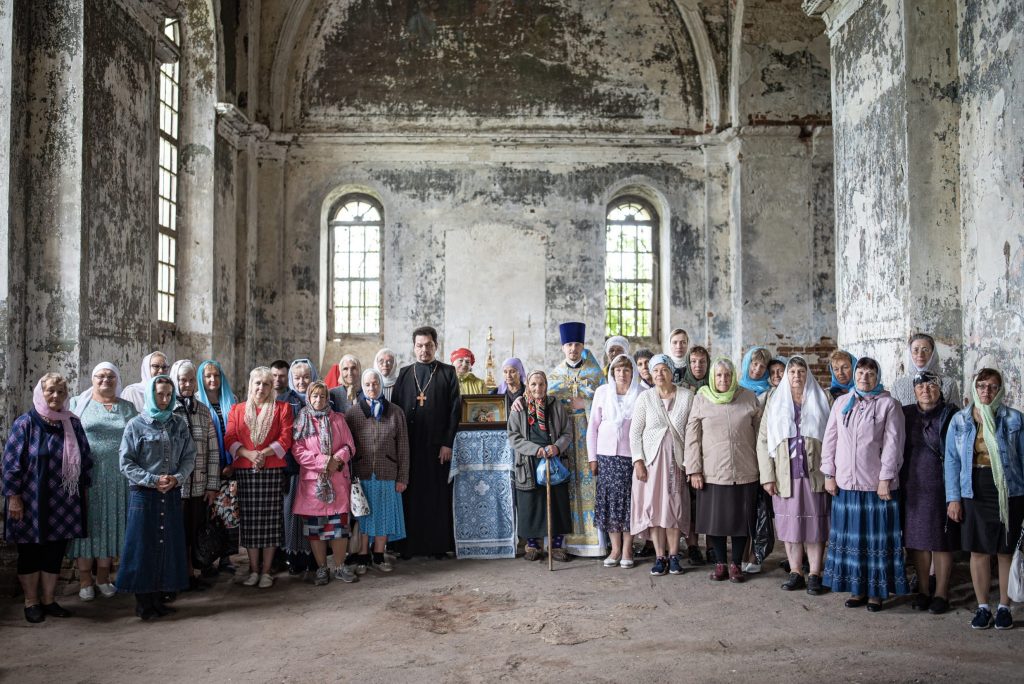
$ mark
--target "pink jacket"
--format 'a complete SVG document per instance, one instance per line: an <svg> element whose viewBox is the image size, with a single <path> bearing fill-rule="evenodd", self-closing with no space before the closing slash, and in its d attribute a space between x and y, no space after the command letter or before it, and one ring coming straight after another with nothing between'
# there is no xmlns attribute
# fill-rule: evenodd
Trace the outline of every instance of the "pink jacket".
<svg viewBox="0 0 1024 684"><path fill-rule="evenodd" d="M297 492L292 510L293 514L307 516L325 516L346 513L350 510L349 502L351 481L349 463L355 453L354 440L342 413L333 412L330 416L332 432L332 445L335 459L346 464L331 477L335 495L334 502L327 504L317 499L315 492L318 477L325 469L329 457L321 453L318 433L292 444L292 453L300 467Z"/></svg>
<svg viewBox="0 0 1024 684"><path fill-rule="evenodd" d="M891 490L899 487L898 474L903 461L905 437L905 423L902 407L886 390L876 396L858 399L848 416L842 413L852 396L848 393L837 398L832 407L822 444L821 473L835 478L839 489L859 491L875 491L880 480L891 480Z"/></svg>
<svg viewBox="0 0 1024 684"><path fill-rule="evenodd" d="M589 462L596 462L598 454L609 456L616 455L631 458L631 451L629 437L631 425L631 417L623 421L618 436L614 427L607 422L602 426L604 414L603 406L605 401L614 401L615 385L601 385L596 391L590 414L586 437Z"/></svg>

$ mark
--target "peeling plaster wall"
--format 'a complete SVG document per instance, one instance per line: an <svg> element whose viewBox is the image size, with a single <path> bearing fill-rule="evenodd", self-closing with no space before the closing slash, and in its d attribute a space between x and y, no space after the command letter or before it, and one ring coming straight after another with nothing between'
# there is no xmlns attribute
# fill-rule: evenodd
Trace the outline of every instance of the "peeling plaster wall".
<svg viewBox="0 0 1024 684"><path fill-rule="evenodd" d="M1017 3L988 0L965 2L957 2L959 22L959 57L962 101L960 123L960 180L962 208L964 334L965 368L971 374L986 356L1004 372L1008 403L1020 408L1024 403L1024 362L1021 355L1021 341L1024 335L1024 184L1024 9Z"/></svg>

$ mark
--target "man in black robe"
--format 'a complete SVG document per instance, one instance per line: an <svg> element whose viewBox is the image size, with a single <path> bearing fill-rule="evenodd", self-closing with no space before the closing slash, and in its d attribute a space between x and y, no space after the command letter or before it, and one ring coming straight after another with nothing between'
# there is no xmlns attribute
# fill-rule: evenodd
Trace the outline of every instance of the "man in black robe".
<svg viewBox="0 0 1024 684"><path fill-rule="evenodd" d="M392 394L392 401L402 409L406 416L410 447L409 485L403 496L406 531L406 538L395 545L403 557L429 555L439 558L454 550L452 492L448 477L453 444L460 420L461 400L455 367L436 360L437 332L433 327L425 326L413 331L415 363L401 369Z"/></svg>

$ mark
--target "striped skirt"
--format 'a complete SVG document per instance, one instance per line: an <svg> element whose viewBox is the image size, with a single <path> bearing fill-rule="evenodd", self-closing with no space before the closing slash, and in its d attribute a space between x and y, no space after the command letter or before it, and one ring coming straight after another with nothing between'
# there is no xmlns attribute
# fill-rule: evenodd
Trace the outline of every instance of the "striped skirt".
<svg viewBox="0 0 1024 684"><path fill-rule="evenodd" d="M242 469L235 470L235 477L238 483L238 497L240 524L240 536L239 545L248 549L275 547L281 546L283 542L283 521L282 516L284 471L280 468L260 470Z"/></svg>
<svg viewBox="0 0 1024 684"><path fill-rule="evenodd" d="M823 584L838 592L848 592L855 596L886 599L892 594L900 595L909 593L903 557L899 505L896 500L882 501L874 491L853 491L841 489L832 502L831 527L827 557L823 575Z"/></svg>
<svg viewBox="0 0 1024 684"><path fill-rule="evenodd" d="M364 479L360 481L370 507L370 514L359 518L359 531L367 536L374 537L378 536L387 537L390 542L406 538L406 533L402 495L395 490L395 480L378 480L375 475L368 479Z"/></svg>

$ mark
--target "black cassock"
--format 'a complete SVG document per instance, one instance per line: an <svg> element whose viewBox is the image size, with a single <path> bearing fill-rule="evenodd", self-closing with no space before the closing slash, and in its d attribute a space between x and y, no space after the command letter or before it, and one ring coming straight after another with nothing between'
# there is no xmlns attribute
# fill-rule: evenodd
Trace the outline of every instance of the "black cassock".
<svg viewBox="0 0 1024 684"><path fill-rule="evenodd" d="M448 480L450 464L438 462L441 446L452 447L460 420L461 402L459 387L454 367L436 360L430 364L415 363L401 369L390 399L403 410L407 420L410 449L409 486L402 496L407 538L394 544L403 555L434 555L454 550L452 498L452 487ZM421 407L418 396L417 378L426 398ZM437 367L432 378L430 373Z"/></svg>

